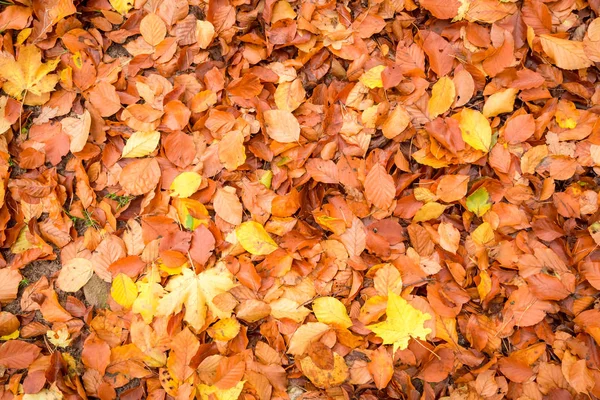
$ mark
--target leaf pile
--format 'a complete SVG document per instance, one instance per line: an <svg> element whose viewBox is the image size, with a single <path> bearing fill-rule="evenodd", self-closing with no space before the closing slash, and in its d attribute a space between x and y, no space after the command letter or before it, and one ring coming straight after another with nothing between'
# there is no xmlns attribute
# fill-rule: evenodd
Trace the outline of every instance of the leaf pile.
<svg viewBox="0 0 600 400"><path fill-rule="evenodd" d="M584 399L600 397L600 177L600 0L353 0L348 2L267 0L6 0L0 9L0 399L295 399Z"/></svg>

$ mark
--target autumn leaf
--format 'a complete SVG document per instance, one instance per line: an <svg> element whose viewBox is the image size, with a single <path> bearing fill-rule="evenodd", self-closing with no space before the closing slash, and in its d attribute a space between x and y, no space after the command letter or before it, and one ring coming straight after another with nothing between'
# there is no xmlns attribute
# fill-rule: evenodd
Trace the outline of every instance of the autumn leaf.
<svg viewBox="0 0 600 400"><path fill-rule="evenodd" d="M147 43L152 46L156 46L162 42L166 36L167 30L164 21L157 15L153 13L149 13L143 18L140 23L140 32L142 36Z"/></svg>
<svg viewBox="0 0 600 400"><path fill-rule="evenodd" d="M489 193L485 187L481 187L467 197L466 202L466 206L468 210L474 213L478 216L483 216L486 212L490 210L492 206Z"/></svg>
<svg viewBox="0 0 600 400"><path fill-rule="evenodd" d="M386 209L390 207L394 198L395 192L395 186L392 178L381 164L376 164L371 169L365 180L365 193L367 198L372 204L381 209Z"/></svg>
<svg viewBox="0 0 600 400"><path fill-rule="evenodd" d="M254 255L266 255L270 254L278 248L277 244L273 240L266 231L262 225L254 221L247 221L238 226L235 231L237 239L241 246L248 252Z"/></svg>
<svg viewBox="0 0 600 400"><path fill-rule="evenodd" d="M455 95L456 93L454 83L449 77L442 77L432 86L432 93L428 103L428 113L430 119L434 119L439 115L445 113L450 107L454 101Z"/></svg>
<svg viewBox="0 0 600 400"><path fill-rule="evenodd" d="M224 342L229 341L233 339L237 336L240 331L241 326L237 319L233 318L226 318L218 321L210 327L207 331L210 336L215 340Z"/></svg>
<svg viewBox="0 0 600 400"><path fill-rule="evenodd" d="M583 42L564 39L549 35L550 34L544 34L540 36L540 40L543 50L550 58L553 63L560 68L571 70L586 68L594 64L586 55L584 51Z"/></svg>
<svg viewBox="0 0 600 400"><path fill-rule="evenodd" d="M90 260L83 258L71 258L62 268L56 282L57 287L66 292L76 292L84 286L91 278L94 272L93 266Z"/></svg>
<svg viewBox="0 0 600 400"><path fill-rule="evenodd" d="M2 87L7 94L20 100L25 96L25 104L32 105L37 105L45 103L44 95L48 96L55 86L58 81L58 76L50 73L55 70L60 60L56 59L42 64L42 55L40 50L34 45L26 45L21 47L16 61L11 54L4 52L0 54L0 77L7 80Z"/></svg>
<svg viewBox="0 0 600 400"><path fill-rule="evenodd" d="M159 300L156 315L161 316L168 316L179 313L185 305L184 319L195 331L201 331L205 325L210 315L214 318L230 318L231 311L219 309L214 302L216 296L228 291L235 286L231 274L221 263L214 268L208 269L198 274L188 268L183 269L181 275L177 275L171 278L166 286L167 294Z"/></svg>
<svg viewBox="0 0 600 400"><path fill-rule="evenodd" d="M328 388L338 386L345 382L349 375L349 371L343 357L334 352L333 354L334 360L334 366L329 370L325 370L316 365L314 361L309 357L305 357L300 361L300 365L305 376L307 376L314 385L320 388Z"/></svg>
<svg viewBox="0 0 600 400"><path fill-rule="evenodd" d="M508 88L500 91L491 95L486 101L483 108L483 115L489 118L504 113L513 112L515 98L518 90L513 88Z"/></svg>
<svg viewBox="0 0 600 400"><path fill-rule="evenodd" d="M156 148L160 139L160 132L156 131L150 131L146 132L134 132L129 138L122 151L122 158L137 158L144 157L152 153Z"/></svg>
<svg viewBox="0 0 600 400"><path fill-rule="evenodd" d="M176 177L173 181L170 187L171 195L172 197L185 198L189 197L196 192L199 188L202 181L202 176L196 172L190 171L186 172L183 172Z"/></svg>
<svg viewBox="0 0 600 400"><path fill-rule="evenodd" d="M133 0L109 0L111 5L117 12L121 14L125 14L129 12L133 5Z"/></svg>
<svg viewBox="0 0 600 400"><path fill-rule="evenodd" d="M299 140L300 134L300 126L297 120L291 112L287 110L269 110L264 112L265 126L267 135L274 140L283 143L295 142Z"/></svg>
<svg viewBox="0 0 600 400"><path fill-rule="evenodd" d="M363 74L359 79L360 82L370 89L379 88L383 87L383 83L381 75L384 69L386 68L385 65L379 65L370 69Z"/></svg>
<svg viewBox="0 0 600 400"><path fill-rule="evenodd" d="M215 35L215 29L213 25L210 21L206 21L198 20L196 22L196 26L195 33L198 44L201 49L205 49L209 47Z"/></svg>
<svg viewBox="0 0 600 400"><path fill-rule="evenodd" d="M416 309L412 306L404 299L393 292L389 292L386 310L387 317L386 321L366 326L383 340L383 344L393 344L393 352L399 349L407 349L410 338L426 340L427 336L432 331L428 328L424 328L423 324L432 317L431 316Z"/></svg>
<svg viewBox="0 0 600 400"><path fill-rule="evenodd" d="M244 380L240 381L234 386L228 389L221 389L213 385L199 384L197 390L201 400L237 400L242 392L245 382Z"/></svg>
<svg viewBox="0 0 600 400"><path fill-rule="evenodd" d="M7 368L21 369L28 368L41 352L40 348L33 344L18 340L10 340L3 343L0 347L0 366Z"/></svg>
<svg viewBox="0 0 600 400"><path fill-rule="evenodd" d="M333 297L324 297L316 299L313 303L313 311L319 322L332 325L344 329L350 328L353 324L348 315L345 306L337 299Z"/></svg>
<svg viewBox="0 0 600 400"><path fill-rule="evenodd" d="M136 285L130 277L120 272L112 281L111 291L111 295L115 302L125 308L131 308L138 296L138 289Z"/></svg>
<svg viewBox="0 0 600 400"><path fill-rule="evenodd" d="M119 176L119 182L127 195L141 195L146 193L155 188L159 181L161 174L160 168L155 158L145 158L133 162L124 167Z"/></svg>
<svg viewBox="0 0 600 400"><path fill-rule="evenodd" d="M492 133L490 124L483 114L478 111L466 108L463 108L460 114L460 122L459 124L463 140L472 147L477 150L487 152L490 150L492 138Z"/></svg>
<svg viewBox="0 0 600 400"><path fill-rule="evenodd" d="M75 153L83 150L88 140L91 126L91 115L86 109L82 115L75 117L68 117L61 120L62 129L70 138L70 144L69 148L72 153Z"/></svg>

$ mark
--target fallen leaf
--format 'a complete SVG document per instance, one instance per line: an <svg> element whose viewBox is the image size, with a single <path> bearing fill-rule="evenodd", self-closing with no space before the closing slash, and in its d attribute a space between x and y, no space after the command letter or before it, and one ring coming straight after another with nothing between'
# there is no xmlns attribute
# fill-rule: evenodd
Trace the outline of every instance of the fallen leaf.
<svg viewBox="0 0 600 400"><path fill-rule="evenodd" d="M183 172L176 177L173 181L170 187L171 195L172 197L185 198L189 197L195 193L199 188L202 181L202 176L196 172L190 171L186 172Z"/></svg>
<svg viewBox="0 0 600 400"><path fill-rule="evenodd" d="M155 150L159 143L160 139L160 132L156 131L140 132L139 131L132 134L123 148L121 158L140 158L151 154Z"/></svg>
<svg viewBox="0 0 600 400"><path fill-rule="evenodd" d="M262 225L254 221L247 221L238 226L235 231L237 239L241 246L249 253L255 255L267 255L277 250L278 246L268 234Z"/></svg>
<svg viewBox="0 0 600 400"><path fill-rule="evenodd" d="M483 114L478 111L466 108L463 108L460 115L460 121L459 125L462 135L463 140L472 147L477 150L487 152L490 150L492 138L492 133L490 124Z"/></svg>
<svg viewBox="0 0 600 400"><path fill-rule="evenodd" d="M300 135L300 126L297 120L291 112L286 110L268 110L264 112L265 127L267 135L274 140L283 143L298 142Z"/></svg>
<svg viewBox="0 0 600 400"><path fill-rule="evenodd" d="M62 267L56 282L58 288L66 292L76 292L82 288L90 279L94 272L93 266L90 260L83 258L73 258L66 262Z"/></svg>
<svg viewBox="0 0 600 400"><path fill-rule="evenodd" d="M432 93L428 103L428 113L430 119L434 119L439 115L445 113L451 106L453 104L456 93L454 83L449 77L442 77L432 86Z"/></svg>
<svg viewBox="0 0 600 400"><path fill-rule="evenodd" d="M366 326L382 339L384 344L393 344L393 352L399 349L407 349L410 338L426 340L427 335L432 331L428 328L424 328L423 324L431 318L431 316L418 310L412 306L404 299L393 292L389 292L386 310L387 317L386 321Z"/></svg>
<svg viewBox="0 0 600 400"><path fill-rule="evenodd" d="M112 281L111 292L111 296L115 301L118 304L125 308L131 308L135 301L138 296L138 289L136 285L130 277L120 272Z"/></svg>

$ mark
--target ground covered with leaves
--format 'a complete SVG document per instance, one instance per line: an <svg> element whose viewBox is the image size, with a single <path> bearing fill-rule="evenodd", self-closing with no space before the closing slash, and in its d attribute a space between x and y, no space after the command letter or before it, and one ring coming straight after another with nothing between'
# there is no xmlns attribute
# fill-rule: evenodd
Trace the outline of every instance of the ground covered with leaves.
<svg viewBox="0 0 600 400"><path fill-rule="evenodd" d="M600 71L600 0L311 0L1 0L0 17L0 399L88 399L266 400L271 399L600 399L600 201Z"/></svg>

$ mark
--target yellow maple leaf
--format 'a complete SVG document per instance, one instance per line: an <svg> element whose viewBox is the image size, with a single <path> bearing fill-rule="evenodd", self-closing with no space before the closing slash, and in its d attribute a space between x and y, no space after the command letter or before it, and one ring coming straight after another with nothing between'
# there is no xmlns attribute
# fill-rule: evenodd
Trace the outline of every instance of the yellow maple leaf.
<svg viewBox="0 0 600 400"><path fill-rule="evenodd" d="M262 225L254 221L246 221L236 228L235 233L238 241L246 251L254 255L267 255L275 251L278 247L274 240L271 238Z"/></svg>
<svg viewBox="0 0 600 400"><path fill-rule="evenodd" d="M9 95L19 100L25 96L24 104L31 105L37 105L44 104L48 99L49 94L54 88L59 79L57 74L49 74L54 71L60 60L58 59L52 60L46 63L41 62L42 55L40 50L34 45L21 46L17 60L9 53L5 52L0 53L0 77L6 80L2 88Z"/></svg>
<svg viewBox="0 0 600 400"><path fill-rule="evenodd" d="M230 318L230 311L224 311L217 307L213 300L218 295L226 292L235 286L232 275L222 262L213 268L208 269L198 274L188 268L184 268L181 274L171 278L166 287L169 293L160 299L156 311L156 316L169 316L180 312L185 304L184 320L198 332L205 326L208 310L215 318Z"/></svg>
<svg viewBox="0 0 600 400"><path fill-rule="evenodd" d="M133 303L132 308L133 312L140 315L146 324L150 324L152 322L158 306L159 299L162 298L165 292L163 287L159 283L161 278L157 266L153 264L151 272L136 282L139 294Z"/></svg>
<svg viewBox="0 0 600 400"><path fill-rule="evenodd" d="M64 348L68 347L71 343L72 339L70 337L69 331L64 327L56 331L50 330L46 331L46 335L49 340L54 346Z"/></svg>
<svg viewBox="0 0 600 400"><path fill-rule="evenodd" d="M383 344L393 344L393 349L394 353L399 349L407 349L410 338L420 339L425 340L431 329L425 328L423 324L428 320L431 319L431 315L424 313L410 305L403 297L389 291L386 310L387 317L386 321L366 326L383 340Z"/></svg>

